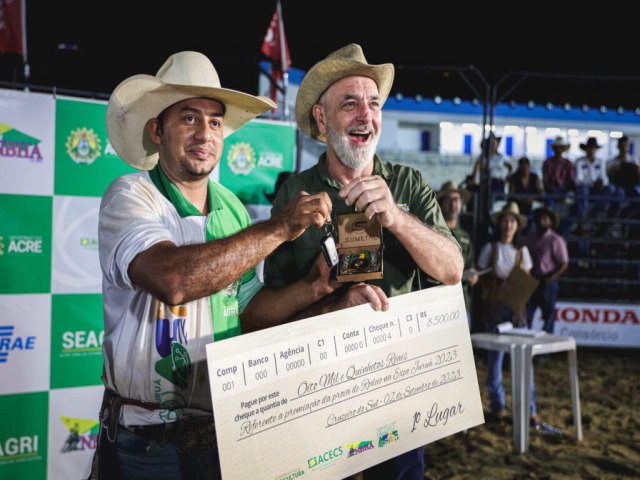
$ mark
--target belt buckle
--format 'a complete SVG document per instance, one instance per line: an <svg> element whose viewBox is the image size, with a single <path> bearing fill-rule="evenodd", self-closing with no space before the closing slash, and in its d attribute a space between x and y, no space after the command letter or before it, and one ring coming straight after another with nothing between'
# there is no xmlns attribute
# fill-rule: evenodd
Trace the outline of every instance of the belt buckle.
<svg viewBox="0 0 640 480"><path fill-rule="evenodd" d="M212 417L206 416L195 416L178 422L177 429L177 435L176 448L179 454L187 454L207 450L216 447L216 441L215 428Z"/></svg>

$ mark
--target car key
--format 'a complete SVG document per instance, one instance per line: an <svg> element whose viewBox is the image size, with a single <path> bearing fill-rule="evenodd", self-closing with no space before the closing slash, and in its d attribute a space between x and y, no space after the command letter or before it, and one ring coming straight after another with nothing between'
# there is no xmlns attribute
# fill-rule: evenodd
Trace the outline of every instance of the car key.
<svg viewBox="0 0 640 480"><path fill-rule="evenodd" d="M339 261L339 257L336 246L335 241L332 235L333 228L333 224L329 222L325 224L326 235L321 241L321 248L326 261L329 267L333 268L337 265ZM331 230L327 229L330 224L331 226Z"/></svg>

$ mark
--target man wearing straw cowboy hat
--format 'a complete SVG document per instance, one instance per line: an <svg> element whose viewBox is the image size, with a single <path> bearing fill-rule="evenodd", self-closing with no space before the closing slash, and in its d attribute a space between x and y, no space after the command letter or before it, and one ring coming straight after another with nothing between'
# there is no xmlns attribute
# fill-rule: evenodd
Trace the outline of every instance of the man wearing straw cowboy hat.
<svg viewBox="0 0 640 480"><path fill-rule="evenodd" d="M99 216L99 238L103 285L105 333L103 345L105 397L100 413L101 427L94 471L104 478L220 478L205 349L207 343L240 334L239 317L248 304L267 305L271 315L286 318L331 290L328 268L314 270L307 279L277 292L261 288L254 271L255 264L284 242L294 240L309 226L323 226L332 206L327 193L299 194L270 220L251 226L247 211L232 193L208 177L221 158L224 138L255 117L275 107L271 100L224 88L211 61L201 53L185 51L170 56L155 75L134 75L118 85L108 101L106 124L111 143L121 159L141 171L115 179L103 196Z"/></svg>
<svg viewBox="0 0 640 480"><path fill-rule="evenodd" d="M461 248L464 261L465 274L463 276L463 290L467 312L467 319L471 330L472 324L471 287L475 285L479 278L477 274L469 274L470 270L475 266L475 254L470 234L463 228L459 221L459 217L462 211L463 205L467 203L470 197L470 193L465 189L459 188L456 182L450 180L443 183L437 197L443 215L448 226L455 236Z"/></svg>
<svg viewBox="0 0 640 480"><path fill-rule="evenodd" d="M393 64L369 65L359 45L351 44L334 52L313 66L303 78L296 98L296 118L300 129L308 136L326 144L327 148L315 166L286 181L278 192L271 214L279 215L288 200L304 190L327 192L333 204L332 219L335 223L338 214L364 212L369 219L375 215L383 228L384 256L384 279L370 281L366 286L378 285L389 296L410 292L420 288L421 276L426 274L435 282L454 284L461 280L463 262L459 247L443 219L435 194L418 172L410 168L385 162L376 155L376 147L380 135L382 107L389 93L394 75ZM308 230L294 242L277 250L267 258L265 268L265 284L272 286L281 286L300 280L310 268L320 249L322 233ZM364 472L364 478L383 478L422 479L424 475L424 448L419 448L382 463Z"/></svg>

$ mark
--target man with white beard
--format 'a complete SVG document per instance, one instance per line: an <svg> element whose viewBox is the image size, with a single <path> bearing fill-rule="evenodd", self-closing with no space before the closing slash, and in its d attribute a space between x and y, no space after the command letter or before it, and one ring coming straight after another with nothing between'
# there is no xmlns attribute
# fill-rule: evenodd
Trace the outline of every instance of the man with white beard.
<svg viewBox="0 0 640 480"><path fill-rule="evenodd" d="M452 285L461 281L463 260L459 246L447 226L437 201L436 194L417 171L408 167L384 162L376 153L382 122L382 107L390 91L394 75L393 64L369 65L359 45L351 44L334 52L311 68L301 82L296 101L296 116L299 128L308 136L327 144L327 149L315 166L287 180L279 190L272 209L272 215L277 214L291 198L301 191L312 193L327 192L332 202L331 220L334 226L326 231L309 229L294 241L282 246L265 260L265 283L270 286L283 286L302 278L313 268L324 236L337 228L337 215L363 211L368 218L376 216L383 230L382 240L384 245L383 278L362 283L363 288L379 287L389 297L440 284ZM424 475L424 448L417 448L364 471L364 478L422 479ZM344 289L339 288L304 312L304 317L353 306L347 301L334 298ZM245 315L242 326L258 326Z"/></svg>

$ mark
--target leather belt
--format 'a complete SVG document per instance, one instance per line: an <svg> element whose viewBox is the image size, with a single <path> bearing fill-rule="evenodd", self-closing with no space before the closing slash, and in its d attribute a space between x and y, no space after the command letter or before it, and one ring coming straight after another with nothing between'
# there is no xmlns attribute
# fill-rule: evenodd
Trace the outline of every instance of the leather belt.
<svg viewBox="0 0 640 480"><path fill-rule="evenodd" d="M150 441L175 443L178 453L185 454L216 448L217 444L215 432L215 427L212 416L194 416L170 423L146 425L119 426L129 432L142 437Z"/></svg>
<svg viewBox="0 0 640 480"><path fill-rule="evenodd" d="M144 438L150 441L177 443L177 434L178 430L177 426L177 422L168 423L145 425L138 425L126 426L120 425L119 427L131 433Z"/></svg>

